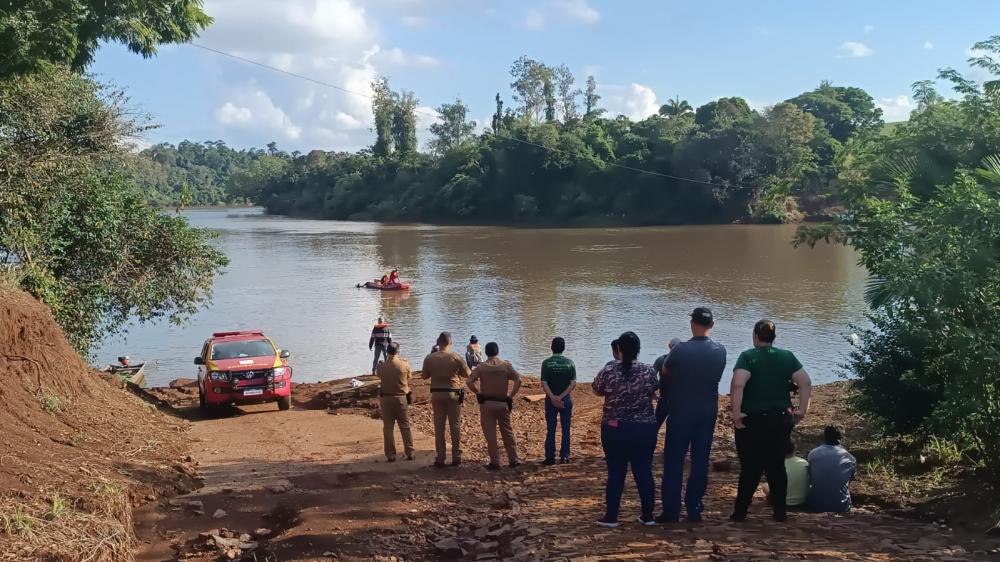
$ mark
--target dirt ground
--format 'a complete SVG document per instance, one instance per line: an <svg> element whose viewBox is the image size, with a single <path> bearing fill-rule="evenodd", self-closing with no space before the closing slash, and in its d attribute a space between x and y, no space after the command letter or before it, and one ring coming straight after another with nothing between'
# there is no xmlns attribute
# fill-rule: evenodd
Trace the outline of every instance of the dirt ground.
<svg viewBox="0 0 1000 562"><path fill-rule="evenodd" d="M645 528L634 521L638 500L631 480L626 489L619 530L603 530L593 523L602 513L605 469L599 443L600 401L582 384L575 395L572 463L551 467L540 466L544 433L543 403L517 400L513 421L524 466L492 473L484 469L485 452L475 400L468 398L463 413L463 446L466 462L458 468L433 469L433 444L426 383L414 382L413 420L418 459L387 464L382 454L381 426L376 407L377 386L365 376L366 385L353 391L343 381L296 386L293 410L279 413L274 405L248 406L206 420L194 409L196 391L184 381L155 393L191 422L192 454L206 487L181 498L149 504L135 515L141 543L140 561L238 559L262 561L496 559L535 560L581 559L720 560L956 560L1000 558L997 540L949 527L949 522L899 517L862 478L855 490L856 509L847 515L793 513L784 525L772 522L766 509L757 503L748 523L728 523L736 486L732 437L723 408L713 456L719 470L712 472L704 523ZM824 424L835 422L847 428L849 448L861 421L843 415L843 384L817 387L811 417L796 430L803 450L814 445ZM528 379L521 395L540 394L538 380ZM219 542L243 540L245 549L219 550Z"/></svg>

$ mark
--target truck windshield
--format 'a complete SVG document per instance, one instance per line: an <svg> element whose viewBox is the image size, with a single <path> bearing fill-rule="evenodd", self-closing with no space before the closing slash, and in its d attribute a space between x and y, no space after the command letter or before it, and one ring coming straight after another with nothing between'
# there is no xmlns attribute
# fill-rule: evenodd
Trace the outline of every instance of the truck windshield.
<svg viewBox="0 0 1000 562"><path fill-rule="evenodd" d="M273 356L275 352L273 347L268 340L250 340L248 341L226 342L215 344L212 349L212 360L220 360L249 357Z"/></svg>

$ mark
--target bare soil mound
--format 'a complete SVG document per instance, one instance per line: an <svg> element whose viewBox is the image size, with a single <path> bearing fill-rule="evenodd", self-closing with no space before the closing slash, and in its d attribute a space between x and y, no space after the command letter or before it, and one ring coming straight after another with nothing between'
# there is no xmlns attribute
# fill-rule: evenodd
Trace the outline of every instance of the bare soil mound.
<svg viewBox="0 0 1000 562"><path fill-rule="evenodd" d="M68 343L47 307L19 291L0 289L0 372L4 375L0 390L0 524L0 559L77 560L131 560L134 537L131 527L131 506L160 496L186 492L198 486L192 468L176 461L186 454L182 423L161 413L100 373L89 368Z"/></svg>

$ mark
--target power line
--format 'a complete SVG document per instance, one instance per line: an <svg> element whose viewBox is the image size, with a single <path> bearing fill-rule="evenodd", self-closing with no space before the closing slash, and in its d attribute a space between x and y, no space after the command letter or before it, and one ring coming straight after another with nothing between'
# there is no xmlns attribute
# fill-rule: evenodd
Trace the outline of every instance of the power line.
<svg viewBox="0 0 1000 562"><path fill-rule="evenodd" d="M262 68L356 96L370 100L374 99L371 95L347 89L337 85L240 56L193 42L189 42L191 46L219 55ZM609 166L638 173L697 184L728 189L759 189L755 187L736 184L729 185L668 174L615 163L608 163ZM564 153L560 149L543 145L500 133L494 133L494 136L555 153ZM423 111L416 108L414 112L437 120L439 115Z"/></svg>

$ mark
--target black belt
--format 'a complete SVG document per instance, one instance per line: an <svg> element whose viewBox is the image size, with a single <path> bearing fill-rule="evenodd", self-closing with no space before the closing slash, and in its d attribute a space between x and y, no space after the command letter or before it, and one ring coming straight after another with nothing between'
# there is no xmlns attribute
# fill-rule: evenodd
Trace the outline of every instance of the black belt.
<svg viewBox="0 0 1000 562"><path fill-rule="evenodd" d="M765 417L792 415L787 409L776 409L772 410L768 410L750 413L746 414L747 417L754 417L758 416Z"/></svg>
<svg viewBox="0 0 1000 562"><path fill-rule="evenodd" d="M513 403L513 399L509 397L500 398L492 397L485 396L481 394L477 394L477 402L481 405L485 402L497 402L506 404L508 408L508 411L512 411Z"/></svg>

